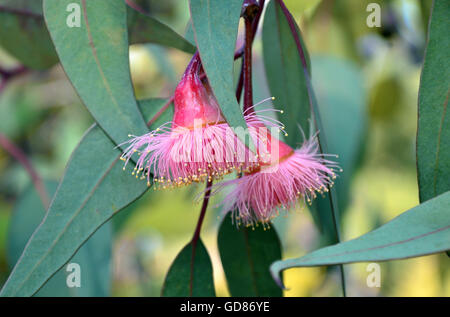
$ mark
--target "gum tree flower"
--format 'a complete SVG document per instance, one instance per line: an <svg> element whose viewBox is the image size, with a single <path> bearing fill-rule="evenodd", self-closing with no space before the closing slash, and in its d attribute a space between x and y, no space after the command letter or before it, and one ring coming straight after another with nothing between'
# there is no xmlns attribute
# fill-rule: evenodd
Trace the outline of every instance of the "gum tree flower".
<svg viewBox="0 0 450 317"><path fill-rule="evenodd" d="M121 158L127 164L133 155L137 154L137 164L132 173L137 177L146 178L149 186L151 181L150 174L154 175L154 182L158 183L158 188L165 188L184 185L194 182L212 181L234 171L240 172L242 171L249 172L258 166L258 161L255 154L252 154L238 138L222 116L220 109L207 81L202 74L201 62L198 53L196 53L187 68L174 93L174 111L173 120L142 136L133 136L129 141L124 143L128 145ZM245 117L251 122L254 115Z"/></svg>
<svg viewBox="0 0 450 317"><path fill-rule="evenodd" d="M257 148L260 162L258 168L244 174L241 178L216 185L216 191L228 185L234 185L234 187L224 200L225 211L232 211L233 217L238 225L242 224L252 226L259 222L266 224L281 211L293 208L301 201L305 201L310 204L318 193L322 194L328 191L328 186L332 186L336 177L335 172L338 167L336 163L325 158L327 155L320 154L316 135L306 140L300 148L295 150L288 145L271 135L267 128L260 122L256 120L248 124L253 131L252 135L257 141Z"/></svg>

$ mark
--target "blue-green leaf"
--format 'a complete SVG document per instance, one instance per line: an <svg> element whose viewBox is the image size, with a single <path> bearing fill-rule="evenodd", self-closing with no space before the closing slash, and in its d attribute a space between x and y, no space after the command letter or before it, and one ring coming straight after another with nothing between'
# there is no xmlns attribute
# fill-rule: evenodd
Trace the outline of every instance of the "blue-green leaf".
<svg viewBox="0 0 450 317"><path fill-rule="evenodd" d="M35 231L22 255L0 293L1 296L31 296L57 271L66 263L80 247L101 225L107 221L116 213L140 197L147 189L146 181L136 179L131 173L122 171L122 163L119 159L121 152L98 125L93 125L87 132L73 153L44 220ZM142 112L150 119L166 103L161 99L142 102ZM154 126L162 124L159 119Z"/></svg>
<svg viewBox="0 0 450 317"><path fill-rule="evenodd" d="M420 202L423 202L444 192L450 190L450 109L448 109L448 102L450 86L450 40L448 35L449 25L450 1L434 1L429 28L428 41L425 55L425 59L420 82L418 108L417 159L417 164Z"/></svg>
<svg viewBox="0 0 450 317"><path fill-rule="evenodd" d="M78 0L44 0L44 15L49 31L62 65L67 75L83 102L99 125L116 144L124 142L129 134L140 135L148 131L136 102L130 76L129 64L127 22L127 14L125 1L98 0L94 1ZM71 13L66 11L69 4L78 5L80 9L81 17L80 27L69 27L66 20L70 14L76 14L76 10Z"/></svg>
<svg viewBox="0 0 450 317"><path fill-rule="evenodd" d="M234 52L235 48L239 21L243 0L230 0L226 1L218 0L190 0L190 9L195 38L204 69L208 77L209 82L223 114L229 125L234 128L241 128L246 130L247 126L241 110L236 98L233 76ZM252 141L247 138L243 138L243 141L253 149ZM237 135L242 138L242 133Z"/></svg>
<svg viewBox="0 0 450 317"><path fill-rule="evenodd" d="M131 8L128 8L128 23L130 40L130 44L152 43L175 48L192 54L196 51L196 47L173 30L168 26L159 21L155 18L151 16L135 10ZM133 0L136 4L141 5L142 1Z"/></svg>
<svg viewBox="0 0 450 317"><path fill-rule="evenodd" d="M111 258L112 246L111 225L108 223L103 226L90 238L85 243L70 260L70 263L77 263L80 267L80 287L68 287L67 282L68 272L65 266L55 273L34 296L66 297L71 296L110 296L112 273ZM17 262L31 235L43 219L45 215L45 210L41 203L40 199L34 188L30 186L19 198L14 208L9 228L7 256L10 266L12 266ZM48 195L52 196L56 190L58 184L55 182L45 182Z"/></svg>
<svg viewBox="0 0 450 317"><path fill-rule="evenodd" d="M336 161L343 170L338 176L335 186L337 194L339 209L342 213L346 209L348 202L351 180L361 154L366 133L368 116L366 108L366 98L362 75L355 65L350 62L330 56L314 56L312 60L313 68L313 75L312 79L314 88L317 93L319 109L324 129L327 133L329 144L328 150L330 154L337 154L339 158L329 158ZM332 244L337 242L333 230L334 225L330 218L329 201L328 197L317 197L318 220L323 236L321 240L323 244Z"/></svg>
<svg viewBox="0 0 450 317"><path fill-rule="evenodd" d="M273 263L271 267L272 276L278 280L279 273L287 268L318 266L357 262L364 262L383 261L421 256L445 251L450 249L450 191L408 210L384 225L358 238L314 251L302 257Z"/></svg>
<svg viewBox="0 0 450 317"><path fill-rule="evenodd" d="M293 73L289 76L285 77L290 80L296 76L297 90L302 90L301 99L297 101L297 105L301 110L298 115L304 120L311 115L311 126L318 132L317 137L321 154L329 153L326 128L322 122L320 111L312 85L310 73L311 74L308 54L302 39L300 30L294 19L282 1L271 4L277 8L272 9L272 16L271 22L275 24L279 23L279 34L270 36L270 38L276 38L285 37L284 41L278 40L281 52L285 52L298 62L290 65L293 69L285 71ZM336 242L340 242L339 215L339 207L337 201L337 196L335 188L331 187L328 194L327 202L320 206L315 202L313 206L313 215L318 214L315 220L327 235L331 237ZM345 280L343 267L341 267L342 288L345 297ZM266 37L266 41L265 46L271 44ZM296 50L297 56L294 56ZM278 79L282 81L283 77ZM285 56L284 60L288 60ZM294 108L295 113L297 108ZM294 146L291 140L291 145Z"/></svg>
<svg viewBox="0 0 450 317"><path fill-rule="evenodd" d="M211 261L208 253L202 241L199 238L194 249L192 241L184 247L173 262L165 279L162 291L162 296L171 297L214 297L215 293L213 277L213 271Z"/></svg>
<svg viewBox="0 0 450 317"><path fill-rule="evenodd" d="M6 50L23 64L28 67L34 69L47 69L54 65L59 61L43 19L42 12L42 0L0 0L0 46Z"/></svg>
<svg viewBox="0 0 450 317"><path fill-rule="evenodd" d="M268 84L272 95L276 99L273 101L275 108L282 109L285 113L281 119L286 126L286 131L288 135L285 139L286 143L295 148L299 146L303 141L302 128L306 136L309 136L310 128L311 111L306 81L303 70L303 65L297 49L296 43L290 29L287 21L279 5L276 1L269 1L264 18L263 31L263 55ZM300 38L307 60L308 66L310 63L308 54L302 39Z"/></svg>
<svg viewBox="0 0 450 317"><path fill-rule="evenodd" d="M266 229L261 226L254 228L249 228L242 226L238 228L231 220L231 216L227 215L220 226L218 237L218 245L223 268L225 273L229 290L232 296L261 296L282 297L282 291L273 280L270 274L269 268L271 263L281 259L281 244L277 233L274 227Z"/></svg>

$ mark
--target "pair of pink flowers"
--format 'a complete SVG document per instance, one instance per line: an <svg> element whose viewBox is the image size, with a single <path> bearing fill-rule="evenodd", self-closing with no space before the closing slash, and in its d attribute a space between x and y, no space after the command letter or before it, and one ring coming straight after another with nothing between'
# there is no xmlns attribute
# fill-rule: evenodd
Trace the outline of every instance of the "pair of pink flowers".
<svg viewBox="0 0 450 317"><path fill-rule="evenodd" d="M269 130L281 131L285 128L280 122L263 115L267 111L275 111L270 109L255 112L253 108L245 110L244 117L249 129L245 131L255 145L256 153L251 152L236 135L240 131L234 131L225 121L215 98L202 71L199 55L195 54L176 89L174 96L174 115L172 121L143 136L134 136L127 142L128 146L121 157L126 165L134 154L138 154L137 163L133 173L148 181L150 187L152 179L159 188L170 188L198 182L221 180L224 175L236 172L243 176L234 180L219 183L214 186L213 194L226 186L234 186L223 202L227 211L231 209L238 224L251 225L258 222L267 223L283 209L293 208L300 200L310 201L316 197L316 192L322 193L327 191L327 187L333 184L335 176L334 170L338 166L318 152L318 145L315 137L305 141L300 149L295 150L273 136Z"/></svg>

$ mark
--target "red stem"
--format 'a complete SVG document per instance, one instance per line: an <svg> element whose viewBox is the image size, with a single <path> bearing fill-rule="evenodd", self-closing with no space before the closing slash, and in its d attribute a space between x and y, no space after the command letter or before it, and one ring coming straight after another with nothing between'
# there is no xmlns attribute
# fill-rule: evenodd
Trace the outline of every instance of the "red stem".
<svg viewBox="0 0 450 317"><path fill-rule="evenodd" d="M252 107L253 103L252 78L252 45L253 37L252 26L252 22L250 18L245 18L245 45L243 66L244 96L244 106L243 108L244 112L251 107Z"/></svg>
<svg viewBox="0 0 450 317"><path fill-rule="evenodd" d="M208 180L206 186L206 190L201 210L197 224L191 243L193 244L193 252L195 252L195 247L198 240L200 236L200 233L203 222L206 212L209 200L209 198L211 191L212 184L212 180Z"/></svg>
<svg viewBox="0 0 450 317"><path fill-rule="evenodd" d="M194 262L196 251L196 247L200 237L201 228L205 217L211 191L212 184L212 180L208 180L206 186L206 190L202 206L196 228L191 241L192 247L192 251L190 267L190 296L192 296L193 286L194 264L195 260Z"/></svg>
<svg viewBox="0 0 450 317"><path fill-rule="evenodd" d="M46 191L45 186L38 174L33 167L31 163L27 158L23 151L15 145L4 135L0 133L0 146L8 153L18 161L26 170L30 176L35 187L43 204L44 208L47 209L49 204L49 197Z"/></svg>
<svg viewBox="0 0 450 317"><path fill-rule="evenodd" d="M245 26L245 42L243 46L235 53L235 60L243 55L244 55L244 59L241 68L238 84L236 90L236 96L239 103L240 101L243 87L244 89L244 111L253 105L252 84L252 44L254 40L265 3L265 0L260 0L258 4L259 8L258 12L252 16L251 14L247 15L244 12Z"/></svg>
<svg viewBox="0 0 450 317"><path fill-rule="evenodd" d="M260 0L259 5L260 9L256 16L254 18L252 25L252 30L253 38L254 40L259 23L265 3L265 0ZM235 60L243 56L245 47L245 45L242 45L235 53L234 58Z"/></svg>
<svg viewBox="0 0 450 317"><path fill-rule="evenodd" d="M242 62L241 67L239 78L236 89L236 97L239 104L240 102L243 88L244 78L244 62L243 64Z"/></svg>

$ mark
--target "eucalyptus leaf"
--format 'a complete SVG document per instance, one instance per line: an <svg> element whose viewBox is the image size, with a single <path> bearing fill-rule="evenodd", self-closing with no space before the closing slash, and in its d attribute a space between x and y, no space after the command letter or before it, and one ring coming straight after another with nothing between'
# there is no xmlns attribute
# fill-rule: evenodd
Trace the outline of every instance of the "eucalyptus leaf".
<svg viewBox="0 0 450 317"><path fill-rule="evenodd" d="M44 0L44 16L54 44L62 65L67 75L80 97L99 125L116 144L126 141L128 134L141 135L148 131L136 102L130 76L129 59L129 49L127 27L127 8L124 1L98 0L94 1L78 0ZM71 13L66 11L69 4L73 6L79 6L81 17L80 27L69 27L67 23L70 14L77 14L76 9Z"/></svg>
<svg viewBox="0 0 450 317"><path fill-rule="evenodd" d="M42 0L0 0L0 46L7 51L24 65L30 68L40 70L49 68L57 63L58 59L42 16Z"/></svg>
<svg viewBox="0 0 450 317"><path fill-rule="evenodd" d="M445 251L450 249L450 191L417 206L407 211L380 227L358 238L314 251L300 258L278 261L272 264L271 273L280 284L279 275L285 269L297 267L307 267L359 262L386 261L421 256Z"/></svg>
<svg viewBox="0 0 450 317"><path fill-rule="evenodd" d="M418 105L417 161L420 202L423 202L444 192L450 190L450 111L448 107L448 103L450 84L450 40L448 34L449 25L450 1L434 1L428 35L428 40L420 83Z"/></svg>
<svg viewBox="0 0 450 317"><path fill-rule="evenodd" d="M300 30L293 17L282 1L276 1L277 13L283 13L282 17L288 25L293 41L297 50L298 58L301 62L302 69L296 69L300 78L304 78L302 85L297 88L302 89L306 88L307 93L301 101L309 106L313 131L317 131L317 137L320 153L330 153L328 149L328 143L325 128L322 122L320 110L312 85L310 72L310 66L308 54L305 46L303 42ZM340 218L336 189L329 185L328 200L322 207L316 201L312 207L312 213L316 222L323 231L327 230L326 234L331 237L338 243L340 241L339 216ZM343 295L345 296L346 292L344 268L340 265L341 278ZM307 112L306 108L303 108L303 112ZM289 47L282 47L282 49L288 49ZM324 224L330 224L325 227Z"/></svg>
<svg viewBox="0 0 450 317"><path fill-rule="evenodd" d="M263 48L265 69L270 90L275 99L273 104L278 108L284 109L285 114L281 119L286 126L286 131L289 135L284 139L292 148L298 148L303 141L303 132L307 138L314 127L319 132L318 137L322 153L329 153L326 140L325 133L335 134L335 139L343 136L336 132L334 122L326 119L326 125L322 125L321 116L322 114L315 97L311 81L311 64L309 55L302 39L299 27L295 24L295 36L291 29L288 21L278 1L272 1L267 5L263 28ZM335 188L331 188L328 198L322 200L319 196L312 209L314 219L324 235L324 240L336 243L339 239L339 233L335 231L338 217ZM329 105L329 98L327 104L321 108L334 107ZM302 52L299 51L296 38L300 44ZM293 20L292 15L288 12L289 17ZM301 53L305 56L303 62ZM333 129L329 133L327 128ZM313 123L312 128L309 122ZM324 90L320 92L324 95Z"/></svg>
<svg viewBox="0 0 450 317"><path fill-rule="evenodd" d="M321 55L312 57L313 71L312 82L317 95L321 118L323 123L323 128L327 133L329 144L328 150L330 154L337 154L337 158L329 157L330 160L336 161L343 170L338 175L335 186L337 194L339 210L344 212L348 204L351 181L362 153L367 127L368 115L366 107L366 95L363 83L363 77L360 71L353 63L330 56ZM322 213L318 216L318 222L323 235L321 239L324 245L337 243L334 233L334 225L329 216L331 212L328 196L324 198L319 196L317 200L317 212Z"/></svg>
<svg viewBox="0 0 450 317"><path fill-rule="evenodd" d="M227 215L222 222L219 229L218 238L218 244L222 265L224 269L229 290L232 296L259 296L282 297L282 291L273 280L270 274L269 268L271 263L281 259L281 244L277 233L272 225L268 230L260 226L255 228L239 227L232 223L231 216Z"/></svg>
<svg viewBox="0 0 450 317"><path fill-rule="evenodd" d="M286 126L285 130L288 135L285 139L286 143L295 148L299 147L303 140L302 129L306 137L309 137L310 128L311 110L309 102L309 97L302 62L298 52L295 40L290 29L287 21L277 1L270 1L266 9L263 27L263 51L264 63L267 80L271 94L275 99L273 102L275 107L284 111L284 114L281 119ZM300 38L309 68L310 66L309 56L301 37ZM298 34L300 34L299 28L297 27Z"/></svg>
<svg viewBox="0 0 450 317"><path fill-rule="evenodd" d="M86 133L73 153L67 165L66 170L44 220L32 235L21 257L17 263L0 293L1 296L31 296L57 271L63 266L92 234L115 214L141 196L147 189L146 181L137 179L129 173L122 170L123 165L119 158L121 152L100 127L94 124ZM141 102L142 111L148 120L167 102L162 99ZM163 118L154 122L155 126L161 125Z"/></svg>
<svg viewBox="0 0 450 317"><path fill-rule="evenodd" d="M190 0L190 10L195 39L200 55L203 67L207 75L210 84L224 116L230 126L237 129L247 131L247 125L245 121L239 105L236 99L235 88L233 82L233 75L234 55L239 21L243 0L230 0L226 1L218 0ZM255 149L252 140L241 133L236 134L251 149Z"/></svg>
<svg viewBox="0 0 450 317"><path fill-rule="evenodd" d="M170 268L165 279L162 291L162 296L169 297L214 297L215 295L213 276L213 271L211 261L207 251L202 241L199 238L194 249L192 241L186 245L177 256Z"/></svg>
<svg viewBox="0 0 450 317"><path fill-rule="evenodd" d="M191 19L186 25L184 33L184 37L190 42L195 44L195 37L193 28Z"/></svg>
<svg viewBox="0 0 450 317"><path fill-rule="evenodd" d="M111 260L112 243L111 228L110 224L105 224L83 245L71 259L70 262L80 265L80 287L67 287L68 270L64 267L54 274L35 295L38 296L67 297L72 296L109 296L110 293L112 273ZM25 247L28 240L33 232L43 219L45 215L45 210L35 189L30 185L19 198L14 208L8 235L8 251L7 255L10 266L16 263ZM56 190L58 183L51 181L44 182L48 193L51 197Z"/></svg>

